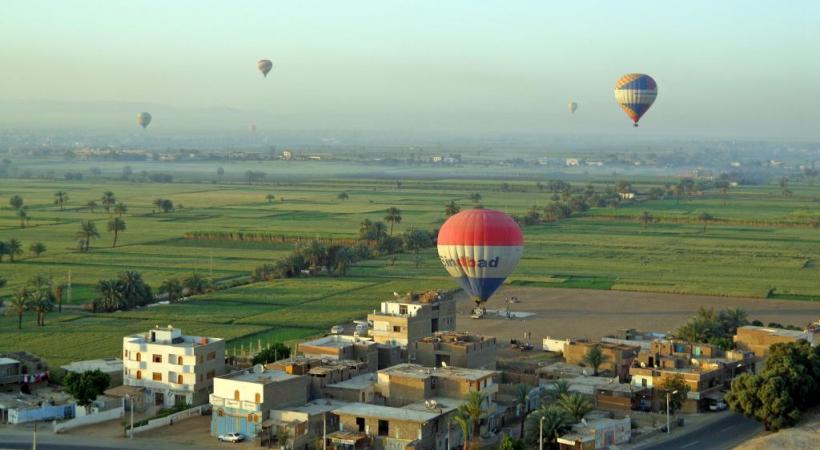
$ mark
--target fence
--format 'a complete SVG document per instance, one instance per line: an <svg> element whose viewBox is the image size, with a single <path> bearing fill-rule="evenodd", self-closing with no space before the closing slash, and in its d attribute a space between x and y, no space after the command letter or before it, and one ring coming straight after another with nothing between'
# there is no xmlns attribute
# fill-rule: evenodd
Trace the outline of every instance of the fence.
<svg viewBox="0 0 820 450"><path fill-rule="evenodd" d="M68 420L64 422L53 421L53 429L54 433L58 433L79 427L103 422L123 417L124 415L124 408L121 406L116 408L95 414L92 414Z"/></svg>
<svg viewBox="0 0 820 450"><path fill-rule="evenodd" d="M206 411L209 405L201 405L176 413L170 415L165 417L149 420L146 424L139 426L133 428L133 433L136 434L162 427L193 417L201 415Z"/></svg>
<svg viewBox="0 0 820 450"><path fill-rule="evenodd" d="M24 423L34 421L42 421L75 417L76 404L72 403L71 404L51 406L47 405L38 408L18 409L8 409L8 422L12 424Z"/></svg>

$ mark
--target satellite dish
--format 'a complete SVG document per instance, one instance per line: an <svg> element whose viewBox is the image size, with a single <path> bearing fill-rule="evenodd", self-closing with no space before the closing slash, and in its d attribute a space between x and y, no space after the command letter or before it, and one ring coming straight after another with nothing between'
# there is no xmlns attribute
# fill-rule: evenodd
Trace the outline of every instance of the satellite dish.
<svg viewBox="0 0 820 450"><path fill-rule="evenodd" d="M441 364L441 365L443 368L447 368L448 367L446 363L447 362L442 361Z"/></svg>

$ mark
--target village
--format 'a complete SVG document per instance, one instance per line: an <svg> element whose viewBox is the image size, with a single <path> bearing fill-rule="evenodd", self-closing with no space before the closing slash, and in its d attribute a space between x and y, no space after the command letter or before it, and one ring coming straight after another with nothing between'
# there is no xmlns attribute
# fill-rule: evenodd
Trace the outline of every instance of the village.
<svg viewBox="0 0 820 450"><path fill-rule="evenodd" d="M598 339L542 335L527 330L527 314L495 310L496 317L475 321L460 312L454 297L433 290L384 300L379 308L355 323L336 326L329 334L280 350L260 341L238 355L226 353L225 341L217 336L190 336L172 325L159 325L140 334L123 337L121 358L79 361L54 369L32 353L20 352L0 355L0 433L17 432L65 436L90 434L108 438L109 445L128 447L128 442L162 439L163 448L173 443L213 449L241 441L241 446L289 449L390 449L439 450L463 448L498 449L504 439L523 438L525 442L537 442L540 433L554 448L580 450L623 448L675 435L692 423L707 423L727 408L722 396L735 376L759 370L772 344L805 340L814 346L820 339L820 326L817 322L801 331L749 325L738 327L733 339L735 350L723 350L717 345L686 342L662 331L618 329ZM57 372L64 382L72 374L103 374L108 381L102 392L76 399L57 383ZM495 337L459 331L462 322L505 321L504 325L521 332L521 339L498 341ZM545 404L556 404L565 411L566 423L555 424ZM268 354L270 362L253 364L256 357Z"/></svg>

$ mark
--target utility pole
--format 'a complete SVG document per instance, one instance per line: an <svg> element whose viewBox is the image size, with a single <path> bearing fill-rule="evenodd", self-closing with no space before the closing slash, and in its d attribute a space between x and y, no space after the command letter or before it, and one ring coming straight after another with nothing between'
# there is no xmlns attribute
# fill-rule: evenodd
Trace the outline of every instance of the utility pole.
<svg viewBox="0 0 820 450"><path fill-rule="evenodd" d="M327 450L326 441L326 413L327 412L323 413L323 429L322 446L323 450Z"/></svg>
<svg viewBox="0 0 820 450"><path fill-rule="evenodd" d="M542 415L540 419L539 440L539 450L543 450L543 425L545 417Z"/></svg>
<svg viewBox="0 0 820 450"><path fill-rule="evenodd" d="M35 419L34 424L33 434L32 443L32 450L36 450L37 446L36 440L37 426L37 422Z"/></svg>
<svg viewBox="0 0 820 450"><path fill-rule="evenodd" d="M666 402L667 424L667 434L671 433L670 424L670 394L676 394L679 392L676 390L671 392L667 391L666 394Z"/></svg>
<svg viewBox="0 0 820 450"><path fill-rule="evenodd" d="M69 269L68 273L67 294L67 303L70 304L71 302L71 269ZM60 313L61 311L62 301L61 303L60 301Z"/></svg>

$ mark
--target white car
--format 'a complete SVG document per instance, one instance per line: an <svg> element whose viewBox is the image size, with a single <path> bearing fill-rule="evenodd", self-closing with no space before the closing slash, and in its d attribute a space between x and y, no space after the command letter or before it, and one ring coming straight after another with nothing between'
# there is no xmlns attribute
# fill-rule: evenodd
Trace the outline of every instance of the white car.
<svg viewBox="0 0 820 450"><path fill-rule="evenodd" d="M227 434L219 435L217 439L221 442L229 442L236 443L241 442L245 440L245 436L240 433L229 433Z"/></svg>

